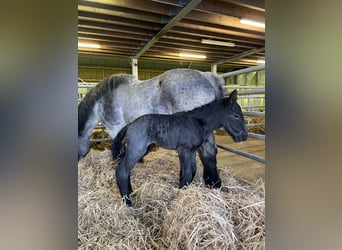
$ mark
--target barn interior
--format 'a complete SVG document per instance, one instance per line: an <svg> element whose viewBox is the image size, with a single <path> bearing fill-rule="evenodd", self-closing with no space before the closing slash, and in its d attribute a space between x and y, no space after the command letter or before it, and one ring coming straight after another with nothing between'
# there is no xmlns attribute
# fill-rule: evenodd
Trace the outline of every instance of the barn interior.
<svg viewBox="0 0 342 250"><path fill-rule="evenodd" d="M130 239L109 236L107 241L93 232L95 227L89 220L97 220L102 223L101 219L92 217L87 219L86 206L92 199L98 202L92 207L113 205L98 198L84 198L92 187L99 195L100 187L107 187L105 197L112 197L108 193L112 192L118 201L119 197L113 179L106 171L113 171L117 163L109 163L109 151L111 141L104 127L100 124L96 127L91 138L92 149L86 158L79 162L80 179L79 188L82 192L79 196L79 217L89 221L82 223L79 230L79 249L135 249L173 249L197 247L223 249L264 249L264 220L254 224L250 222L258 217L264 219L265 144L265 0L259 0L93 0L89 1L78 0L78 97L80 102L92 87L113 74L125 73L134 75L139 80L151 79L170 69L184 68L210 72L223 76L225 84L223 88L227 96L234 88L239 90L239 101L245 116L246 123L250 136L246 142L236 143L222 130L215 131L216 142L218 146L217 163L220 175L226 176L226 188L239 184L228 182L232 178L241 184L240 189L259 195L258 199L242 206L253 208L253 216L248 215L248 222L236 222L241 220L232 218L231 223L244 228L243 231L235 231L238 239L231 238L226 245L218 240L222 236L210 236L207 242L195 240L183 245L174 245L173 241L187 242L186 238L173 238L165 230L166 217L158 217L161 222L148 225L151 221L145 223L146 228L154 232L144 233L145 241L139 241L140 246L126 243ZM179 171L176 156L162 149L158 149L146 160L147 164L139 163L136 171L146 178L151 171L160 171L154 168L155 163L169 167L165 162L174 162L176 177ZM89 173L90 166L102 168L88 175L98 179L97 184L88 185L84 181L89 179L85 173ZM137 174L136 184L138 200L145 198ZM158 212L139 205L139 209L155 213L165 213L164 208L157 204ZM195 182L196 188L202 185L200 175ZM102 217L109 219L113 214L109 212ZM198 159L199 176L201 173L201 163ZM254 231L246 233L247 227L252 227ZM171 204L164 201L167 210ZM119 214L123 211L116 210L117 202L114 211ZM111 165L108 170L103 164ZM99 161L99 155L105 159ZM196 234L190 229L189 234ZM149 171L148 164L153 165ZM240 192L236 197L242 197ZM162 192L167 192L161 187Z"/></svg>

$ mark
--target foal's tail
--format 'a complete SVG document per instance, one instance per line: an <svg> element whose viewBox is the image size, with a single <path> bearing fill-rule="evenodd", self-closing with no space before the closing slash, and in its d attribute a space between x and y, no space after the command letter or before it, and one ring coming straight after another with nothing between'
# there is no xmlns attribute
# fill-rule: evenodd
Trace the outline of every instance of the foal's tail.
<svg viewBox="0 0 342 250"><path fill-rule="evenodd" d="M123 142L124 139L127 131L128 125L126 126L120 130L116 137L113 140L111 148L113 159L114 160L123 158L125 154L126 148Z"/></svg>

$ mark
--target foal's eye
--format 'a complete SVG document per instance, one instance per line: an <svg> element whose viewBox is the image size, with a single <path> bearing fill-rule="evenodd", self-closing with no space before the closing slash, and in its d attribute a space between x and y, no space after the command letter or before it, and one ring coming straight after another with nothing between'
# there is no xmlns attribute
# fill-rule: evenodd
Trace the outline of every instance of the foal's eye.
<svg viewBox="0 0 342 250"><path fill-rule="evenodd" d="M239 119L239 115L235 114L234 117L237 121Z"/></svg>

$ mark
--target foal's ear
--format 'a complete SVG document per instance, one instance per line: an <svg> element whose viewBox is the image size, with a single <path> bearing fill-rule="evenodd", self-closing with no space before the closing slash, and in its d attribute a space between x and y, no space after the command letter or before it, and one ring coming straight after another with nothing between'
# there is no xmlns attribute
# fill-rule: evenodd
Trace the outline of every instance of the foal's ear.
<svg viewBox="0 0 342 250"><path fill-rule="evenodd" d="M237 90L234 90L230 95L228 99L228 103L230 104L234 104L232 103L236 102L237 98Z"/></svg>

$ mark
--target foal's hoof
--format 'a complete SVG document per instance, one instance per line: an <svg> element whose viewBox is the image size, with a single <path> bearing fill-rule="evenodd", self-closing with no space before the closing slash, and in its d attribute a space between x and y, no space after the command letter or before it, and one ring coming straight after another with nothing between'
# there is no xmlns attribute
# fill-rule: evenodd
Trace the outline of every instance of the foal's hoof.
<svg viewBox="0 0 342 250"><path fill-rule="evenodd" d="M205 185L209 187L210 188L221 188L221 186L222 184L220 179L218 179L218 180L214 182L215 181L205 181Z"/></svg>
<svg viewBox="0 0 342 250"><path fill-rule="evenodd" d="M127 205L129 207L131 207L132 203L130 197L128 195L124 195L126 196L123 196L122 201L123 199L123 203Z"/></svg>

